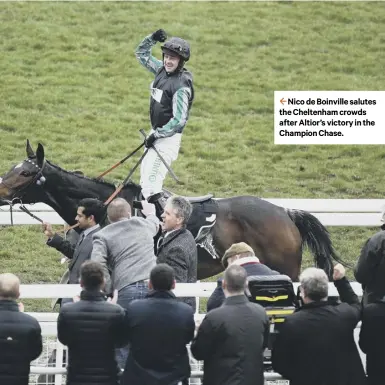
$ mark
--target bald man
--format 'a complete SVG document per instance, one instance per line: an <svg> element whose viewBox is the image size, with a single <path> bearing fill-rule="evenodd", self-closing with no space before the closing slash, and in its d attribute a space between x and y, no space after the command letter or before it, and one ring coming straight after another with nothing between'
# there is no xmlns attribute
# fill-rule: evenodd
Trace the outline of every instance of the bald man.
<svg viewBox="0 0 385 385"><path fill-rule="evenodd" d="M154 238L159 229L160 223L155 211L155 206L147 201L142 201L143 212L147 218L131 217L131 208L128 202L122 198L116 198L108 206L107 213L110 224L105 227L93 236L93 248L91 256L91 260L98 262L102 265L106 282L106 292L110 293L114 290L118 290L118 304L126 309L132 300L144 298L148 292L148 281L151 270L156 264L156 258L154 252ZM117 358L120 367L124 368L128 352L127 347L119 350Z"/></svg>
<svg viewBox="0 0 385 385"><path fill-rule="evenodd" d="M0 384L13 385L28 385L29 381L30 363L40 355L42 351L42 339L40 326L36 319L22 312L23 308L16 302L20 295L20 282L18 277L13 274L7 273L0 275Z"/></svg>
<svg viewBox="0 0 385 385"><path fill-rule="evenodd" d="M157 233L159 228L159 221L155 214L155 206L143 200L143 207L148 206L154 209L148 214L146 219L139 217L131 217L131 208L128 202L122 198L116 198L109 205L107 209L107 213L110 224L105 227L93 236L93 250L91 255L91 259L102 264L106 280L106 291L110 293L114 290L118 290L120 298L123 290L129 286L138 287L138 284L148 279L152 268L156 263L156 258L154 254L154 237Z"/></svg>

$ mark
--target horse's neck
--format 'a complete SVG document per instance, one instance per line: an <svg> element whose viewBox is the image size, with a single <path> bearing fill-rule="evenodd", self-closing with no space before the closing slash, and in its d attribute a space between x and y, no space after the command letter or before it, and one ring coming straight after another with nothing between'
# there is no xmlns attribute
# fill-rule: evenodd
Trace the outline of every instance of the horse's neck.
<svg viewBox="0 0 385 385"><path fill-rule="evenodd" d="M44 172L46 179L44 187L48 198L46 203L52 207L61 217L66 222L70 224L74 224L77 209L79 201L84 198L97 198L103 201L107 200L115 190L114 186L108 183L99 182L88 178L83 178L56 168L48 163ZM134 185L128 185L123 190L120 195L125 198L131 205L139 186Z"/></svg>

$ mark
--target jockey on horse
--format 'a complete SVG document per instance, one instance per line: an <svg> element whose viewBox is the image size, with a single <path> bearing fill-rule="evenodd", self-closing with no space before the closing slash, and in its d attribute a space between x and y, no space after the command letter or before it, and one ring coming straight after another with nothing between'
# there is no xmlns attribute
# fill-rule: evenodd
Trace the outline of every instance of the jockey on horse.
<svg viewBox="0 0 385 385"><path fill-rule="evenodd" d="M135 54L140 63L156 77L151 85L150 118L152 128L144 143L148 151L142 162L140 183L142 190L142 195L150 202L155 204L158 213L162 214L165 203L165 199L162 192L163 182L167 174L167 169L163 161L169 166L178 157L183 129L187 122L194 97L194 92L192 74L183 67L190 57L190 47L188 42L178 37L173 37L166 41L167 36L163 28L144 38L137 48ZM151 53L151 49L158 42L165 42L161 47L163 54L163 61L156 59ZM159 158L159 153L163 159Z"/></svg>

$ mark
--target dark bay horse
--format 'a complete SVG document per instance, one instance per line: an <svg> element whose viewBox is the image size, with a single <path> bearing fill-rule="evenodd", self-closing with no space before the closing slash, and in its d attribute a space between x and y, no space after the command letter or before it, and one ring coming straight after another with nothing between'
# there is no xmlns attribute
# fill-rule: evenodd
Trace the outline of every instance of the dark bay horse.
<svg viewBox="0 0 385 385"><path fill-rule="evenodd" d="M211 229L212 246L219 258L215 258L202 247L198 247L198 279L203 279L224 271L220 259L227 248L234 243L243 241L249 244L263 263L297 281L300 271L303 246L308 246L314 255L315 264L326 271L330 278L332 273L333 259L342 262L335 252L327 230L316 217L305 211L288 209L274 205L262 199L252 196L239 196L217 200L217 213L215 225ZM64 170L45 159L44 148L40 143L35 153L27 140L27 158L10 169L0 180L0 205L4 205L17 198L26 204L42 202L50 206L69 224L75 224L77 204L82 198L91 197L105 201L115 190L115 184L86 177L77 173ZM125 198L130 204L139 196L140 186L130 182L124 187L119 196Z"/></svg>

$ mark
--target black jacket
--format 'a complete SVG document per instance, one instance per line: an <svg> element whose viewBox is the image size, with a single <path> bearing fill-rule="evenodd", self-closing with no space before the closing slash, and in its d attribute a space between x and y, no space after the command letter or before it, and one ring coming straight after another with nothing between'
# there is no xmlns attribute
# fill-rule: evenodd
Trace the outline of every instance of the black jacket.
<svg viewBox="0 0 385 385"><path fill-rule="evenodd" d="M246 296L241 295L227 298L222 306L209 312L200 325L198 332L191 345L191 351L195 358L204 361L204 370L203 385L264 385L263 368L263 350L267 346L269 331L269 321L264 308L257 304L249 302Z"/></svg>
<svg viewBox="0 0 385 385"><path fill-rule="evenodd" d="M364 304L375 302L385 296L385 271L385 231L380 231L368 240L366 242L361 251L354 273L356 280L361 283L364 291L363 300Z"/></svg>
<svg viewBox="0 0 385 385"><path fill-rule="evenodd" d="M15 301L9 300L0 300L0 384L9 385L28 385L29 381L30 365L31 361L39 357L42 351L42 338L40 325L36 319L19 311L18 305Z"/></svg>
<svg viewBox="0 0 385 385"><path fill-rule="evenodd" d="M61 307L58 319L58 338L61 343L68 346L69 353L67 383L73 385L84 385L88 384L97 385L117 385L119 369L115 359L115 348L124 346L127 342L125 331L125 312L120 306L105 301L104 296L99 292L82 291L80 302L66 304Z"/></svg>
<svg viewBox="0 0 385 385"><path fill-rule="evenodd" d="M80 268L83 262L90 259L92 251L93 243L92 235L101 229L97 228L92 231L81 241L81 233L78 242L74 245L69 241L64 239L56 233L51 239L47 241L47 245L56 249L67 257L71 259L69 266L69 284L78 284L80 275Z"/></svg>
<svg viewBox="0 0 385 385"><path fill-rule="evenodd" d="M127 308L127 329L129 337L130 350L122 380L122 385L174 385L190 376L189 358L186 346L193 338L195 326L193 310L190 306L178 301L172 292L153 291L149 293L145 299L132 301Z"/></svg>
<svg viewBox="0 0 385 385"><path fill-rule="evenodd" d="M385 354L385 298L381 300L364 307L363 311L362 324L360 332L359 345L361 349L366 355L366 364L368 379L368 385L378 385L384 383L385 379L385 364L384 360Z"/></svg>
<svg viewBox="0 0 385 385"><path fill-rule="evenodd" d="M279 275L278 272L271 269L267 266L263 264L259 263L246 263L240 266L245 268L248 277L253 276L268 276ZM211 311L211 310L221 306L225 299L225 296L222 287L222 282L223 278L222 277L217 280L217 286L209 298L207 304L207 312Z"/></svg>
<svg viewBox="0 0 385 385"><path fill-rule="evenodd" d="M194 98L194 94L192 74L185 69L168 75L163 65L156 75L152 87L162 91L161 101L159 102L152 97L150 103L150 117L153 130L154 129L162 127L170 121L173 117L173 96L179 88L186 87L191 89L191 95L188 108L190 111ZM180 133L183 131L183 127L181 131L177 131Z"/></svg>
<svg viewBox="0 0 385 385"><path fill-rule="evenodd" d="M161 237L158 242L157 259L157 263L165 263L174 268L176 282L187 283L195 283L197 280L197 247L193 236L189 230L183 228L173 232L166 237L165 238ZM194 313L196 305L195 297L183 297L179 300L183 301L193 307Z"/></svg>
<svg viewBox="0 0 385 385"><path fill-rule="evenodd" d="M360 304L358 299L347 280L344 278L334 283L344 304L332 305L323 301L306 304L295 313L287 316L286 320L281 326L273 346L272 359L273 369L289 380L291 385L365 385L366 381L363 367L353 335L354 330L360 318Z"/></svg>

